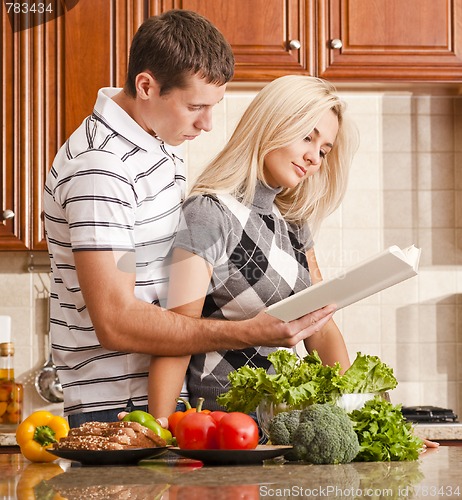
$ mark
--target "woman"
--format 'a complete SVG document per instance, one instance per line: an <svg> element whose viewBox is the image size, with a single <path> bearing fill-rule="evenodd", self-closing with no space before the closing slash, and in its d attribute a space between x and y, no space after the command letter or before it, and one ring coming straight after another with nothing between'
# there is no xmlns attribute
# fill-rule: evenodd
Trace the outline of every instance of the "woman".
<svg viewBox="0 0 462 500"><path fill-rule="evenodd" d="M344 197L350 165L358 143L356 129L348 122L343 104L330 84L320 79L306 76L284 76L268 84L256 97L245 112L229 142L199 177L183 207L184 219L175 241L169 287L168 308L185 315L218 319L241 320L253 317L264 308L323 279L316 261L312 236L319 228L323 220L338 207ZM164 417L173 412L187 370L187 387L191 403L195 405L198 397L205 397L205 408L219 409L215 398L227 389L227 374L245 364L271 368L266 356L276 348L260 347L208 353L179 358L152 358L150 373L149 411L157 417ZM304 341L307 351L317 350L325 365L340 362L343 372L350 364L343 337L332 318L322 329Z"/></svg>

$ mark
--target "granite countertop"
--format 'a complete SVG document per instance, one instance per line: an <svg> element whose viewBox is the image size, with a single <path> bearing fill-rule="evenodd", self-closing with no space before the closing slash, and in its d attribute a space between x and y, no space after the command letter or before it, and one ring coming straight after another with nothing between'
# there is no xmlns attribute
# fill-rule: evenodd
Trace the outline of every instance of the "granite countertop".
<svg viewBox="0 0 462 500"><path fill-rule="evenodd" d="M454 423L422 423L414 424L414 433L421 438L439 441L450 440L448 441L457 440L462 440L462 423L456 422Z"/></svg>
<svg viewBox="0 0 462 500"><path fill-rule="evenodd" d="M42 464L30 464L20 454L0 455L0 486L8 498L54 498L57 493L68 500L87 498L97 499L128 498L140 499L151 498L175 500L182 498L206 500L218 498L229 499L245 498L251 500L266 497L274 498L311 497L339 498L380 497L389 498L457 497L462 494L461 487L460 464L462 460L462 446L441 446L436 449L429 449L420 456L419 460L410 462L392 462L356 463L337 465L315 465L267 461L260 465L236 466L203 466L201 462L179 458L171 452L154 460L145 460L134 466L82 466L76 462L61 459L54 463Z"/></svg>
<svg viewBox="0 0 462 500"><path fill-rule="evenodd" d="M0 433L0 447L3 446L13 446L17 445L15 434L14 432L2 432L4 433Z"/></svg>

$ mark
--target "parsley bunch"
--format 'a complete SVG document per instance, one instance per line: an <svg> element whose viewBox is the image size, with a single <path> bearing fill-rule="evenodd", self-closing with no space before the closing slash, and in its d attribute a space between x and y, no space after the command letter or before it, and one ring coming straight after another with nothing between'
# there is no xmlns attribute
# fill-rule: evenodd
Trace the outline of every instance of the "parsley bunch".
<svg viewBox="0 0 462 500"><path fill-rule="evenodd" d="M358 437L360 450L354 461L393 461L416 460L423 446L422 440L414 435L411 424L404 419L401 410L401 405L393 405L379 397L377 397L369 401L359 410L352 411L349 416L353 423L354 429Z"/></svg>

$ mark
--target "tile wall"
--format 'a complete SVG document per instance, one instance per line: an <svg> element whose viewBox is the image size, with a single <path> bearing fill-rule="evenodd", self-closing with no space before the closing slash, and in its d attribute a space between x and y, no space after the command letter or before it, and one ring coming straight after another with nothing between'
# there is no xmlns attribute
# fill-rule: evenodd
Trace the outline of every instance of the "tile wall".
<svg viewBox="0 0 462 500"><path fill-rule="evenodd" d="M317 259L326 278L392 245L404 247L414 244L422 249L420 275L336 313L336 320L345 336L351 359L355 358L357 351L377 355L394 368L399 384L391 394L393 402L409 405L428 404L453 408L462 417L462 97L402 91L340 92L359 129L361 143L352 168L348 192L340 209L327 219L316 239ZM223 145L257 89L230 91L215 114L214 131L189 144L188 155L191 179Z"/></svg>
<svg viewBox="0 0 462 500"><path fill-rule="evenodd" d="M394 368L400 385L391 394L393 402L409 405L430 404L453 408L462 417L462 97L425 93L340 90L360 131L361 145L353 165L348 192L340 209L326 221L316 239L316 252L323 274L327 277L393 244L404 246L415 244L423 249L419 276L336 313L336 320L344 334L351 358L359 351L379 356ZM62 406L45 403L36 393L33 381L46 356L46 299L47 273L28 273L29 254L0 252L0 313L12 316L12 327L16 348L16 372L26 389L26 413L42 407L58 412ZM246 107L258 89L235 85L214 112L214 130L187 144L186 155L191 180L223 145ZM46 262L46 254L34 256L35 262Z"/></svg>

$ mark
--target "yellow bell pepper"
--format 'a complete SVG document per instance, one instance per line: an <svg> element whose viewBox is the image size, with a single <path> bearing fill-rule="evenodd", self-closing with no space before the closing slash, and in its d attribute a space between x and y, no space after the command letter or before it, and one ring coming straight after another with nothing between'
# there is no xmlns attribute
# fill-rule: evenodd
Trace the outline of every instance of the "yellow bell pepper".
<svg viewBox="0 0 462 500"><path fill-rule="evenodd" d="M67 420L63 417L54 415L50 412L46 411L36 411L24 420L18 427L16 431L16 439L23 455L29 460L33 462L52 462L58 458L45 450L58 441L63 437L66 437L69 431L69 426Z"/></svg>

